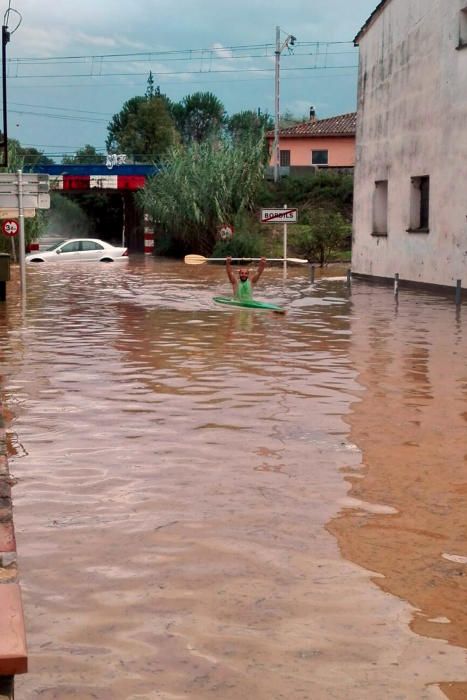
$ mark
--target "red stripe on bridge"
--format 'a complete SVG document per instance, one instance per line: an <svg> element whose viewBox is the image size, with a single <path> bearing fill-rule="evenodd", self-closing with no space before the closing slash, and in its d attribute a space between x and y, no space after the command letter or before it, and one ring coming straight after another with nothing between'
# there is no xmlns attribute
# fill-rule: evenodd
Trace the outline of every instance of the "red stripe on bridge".
<svg viewBox="0 0 467 700"><path fill-rule="evenodd" d="M62 187L60 187L59 178L56 178L58 188L68 191L87 190L96 188L101 189L136 190L144 188L146 180L145 176L137 175L119 175L115 178L112 178L112 186L109 181L111 179L103 177L100 185L98 177L82 176L62 175ZM53 185L53 176L51 180L52 189L57 189Z"/></svg>

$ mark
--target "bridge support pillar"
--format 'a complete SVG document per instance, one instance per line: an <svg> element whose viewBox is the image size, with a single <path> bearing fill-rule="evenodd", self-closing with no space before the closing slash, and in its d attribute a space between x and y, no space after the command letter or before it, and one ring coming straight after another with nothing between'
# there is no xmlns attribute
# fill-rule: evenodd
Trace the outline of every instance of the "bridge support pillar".
<svg viewBox="0 0 467 700"><path fill-rule="evenodd" d="M37 241L32 241L27 245L26 250L27 253L38 252L39 250L39 242Z"/></svg>
<svg viewBox="0 0 467 700"><path fill-rule="evenodd" d="M154 226L148 214L144 214L144 255L153 255L154 251Z"/></svg>

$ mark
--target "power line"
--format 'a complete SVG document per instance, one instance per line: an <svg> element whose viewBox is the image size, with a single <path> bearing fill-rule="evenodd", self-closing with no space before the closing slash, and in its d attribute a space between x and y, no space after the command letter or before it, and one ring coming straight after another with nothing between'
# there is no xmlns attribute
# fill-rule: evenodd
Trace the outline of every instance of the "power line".
<svg viewBox="0 0 467 700"><path fill-rule="evenodd" d="M26 103L9 102L10 105L20 106L25 107L29 107L54 110L70 111L74 113L93 114L100 115L108 117L112 115L110 113L106 113L87 110L83 110L71 108L57 107L49 105L25 104Z"/></svg>
<svg viewBox="0 0 467 700"><path fill-rule="evenodd" d="M50 114L51 113L20 110L9 110L9 112L14 114L25 115L25 114L38 117L46 117L49 119L55 119L67 121L71 121L84 122L98 124L108 123L108 119L87 118L78 116L74 117L70 115Z"/></svg>
<svg viewBox="0 0 467 700"><path fill-rule="evenodd" d="M46 144L33 144L27 143L25 144L21 144L25 147L42 148L50 148L54 149L58 148L73 149L77 150L83 148L82 144L78 146L72 146L68 144L64 145L65 144L58 144L54 145ZM96 150L102 150L106 152L104 147L92 147Z"/></svg>
<svg viewBox="0 0 467 700"><path fill-rule="evenodd" d="M275 50L275 44L271 43L263 43L261 44L255 44L227 46L222 45L205 48L195 48L179 49L167 51L144 51L127 53L93 54L71 55L67 56L49 57L26 57L12 58L8 59L8 63L26 63L30 62L41 63L53 63L58 61L97 60L103 60L119 58L127 60L131 58L143 57L139 60L148 60L165 56L169 57L179 55L187 55L191 57L213 53L250 51L259 50L271 50L273 54ZM303 42L297 41L295 45L297 48L304 47L326 47L347 44L353 46L353 41L349 40L347 41L325 41ZM229 58L224 56L220 58Z"/></svg>
<svg viewBox="0 0 467 700"><path fill-rule="evenodd" d="M153 70L156 76L163 79L167 76L191 76L199 74L270 73L275 69L271 67L250 67L242 68L235 64L240 60L272 59L276 47L271 43L232 46L214 46L207 48L123 53L78 55L47 57L14 58L7 60L11 70L8 77L12 81L22 81L28 79L76 79L90 77L94 79L147 77L148 72L106 70L109 66L124 62L126 67L132 63L150 63L156 59L165 63L172 61L187 63L185 70ZM335 56L356 55L356 50L351 41L341 42L316 41L314 42L296 42L293 53L283 56L288 60L305 57L313 61L315 65L284 67L283 71L320 70L334 70L357 67L353 65L329 65ZM67 66L86 65L86 72L46 73L27 73L20 75L20 69L26 66L58 66ZM218 61L227 62L229 68L212 68ZM352 46L352 50L339 50L344 46ZM200 66L193 70L194 63Z"/></svg>
<svg viewBox="0 0 467 700"><path fill-rule="evenodd" d="M123 86L123 84L116 81L110 83L100 83L97 85L93 83L48 85L44 84L33 84L17 86L11 86L11 89L61 89L73 88L74 89L82 88L86 89L99 87L99 89L106 87L114 89L118 85ZM238 83L265 82L269 82L270 78L246 78L248 79L209 80L191 81L189 85L205 85L207 81L211 84L219 84L226 85ZM344 73L328 75L322 74L313 75L313 79L322 78L351 77L357 66L345 66L344 69L350 69L353 73ZM288 75L284 80L288 82L296 80L303 80L303 76L292 76ZM169 85L182 85L178 79L171 81L164 81L164 86ZM125 83L129 87L142 84L139 81ZM209 79L210 73L206 72L201 74Z"/></svg>
<svg viewBox="0 0 467 700"><path fill-rule="evenodd" d="M157 73L158 78L168 75L173 75L222 74L251 73L269 73L274 72L274 68L249 68L247 69L212 70L180 71L166 71ZM135 72L131 73L127 72L122 73L116 72L109 72L98 76L87 73L72 74L34 75L15 76L14 79L19 80L30 78L38 78L42 79L53 78L72 78L95 77L136 77L147 76L147 72L143 73L139 73ZM281 71L295 71L302 70L306 71L344 69L356 69L359 65L340 65L336 66L304 66L284 68Z"/></svg>
<svg viewBox="0 0 467 700"><path fill-rule="evenodd" d="M47 59L48 63L34 59L29 60L25 59L8 59L8 63L24 66L47 65L77 65L90 64L92 68L108 64L128 63L128 60L120 59L115 59L105 60L99 57L92 57L91 64L89 60L71 59L65 60L61 58L51 59ZM168 57L164 59L164 63L173 62L184 62L196 60L201 62L224 61L235 61L248 60L262 58L269 58L273 56L273 51L260 54L249 54L237 56L229 56L221 55L224 49L212 50L212 55L187 56L175 57ZM316 56L356 55L357 50L343 51L320 51L295 52L285 57ZM142 58L133 58L130 63L150 63L152 59L147 57Z"/></svg>
<svg viewBox="0 0 467 700"><path fill-rule="evenodd" d="M198 76L198 79L190 79L190 85L203 85L220 83L225 86L237 83L268 82L275 67L238 67L236 61L269 59L273 56L275 45L271 43L231 46L214 46L207 49L184 49L180 50L46 57L24 57L8 59L9 67L17 73L8 77L15 84L10 89L60 89L99 88L120 86L128 88L142 83L138 78L147 78L148 71L121 72L117 71L102 72L105 67L124 62L126 64L148 62L155 60L186 62L188 68L193 68L196 61L201 66L195 70L167 70L163 71L153 70L156 79L165 85L182 85L176 76ZM296 53L284 56L287 60L307 58L316 65L285 66L281 70L289 74L284 76L284 81L304 80L308 78L345 78L353 76L357 65L328 65L334 56L356 55L352 41L296 42ZM9 110L15 114L97 124L108 123L111 114L87 110L19 103L9 103L13 106L44 111ZM87 72L71 73L26 74L18 75L19 71L26 66L70 66L79 64L87 65ZM29 79L55 80L61 78L74 80L72 84L26 84L22 81ZM212 63L223 60L228 67L212 69ZM91 78L92 82L80 83L75 80ZM117 78L106 83L101 81L109 78ZM216 73L223 76L216 80ZM346 50L346 46L351 46L353 50ZM61 148L52 145L46 148ZM235 77L243 74L249 77ZM64 155L54 153L53 157Z"/></svg>

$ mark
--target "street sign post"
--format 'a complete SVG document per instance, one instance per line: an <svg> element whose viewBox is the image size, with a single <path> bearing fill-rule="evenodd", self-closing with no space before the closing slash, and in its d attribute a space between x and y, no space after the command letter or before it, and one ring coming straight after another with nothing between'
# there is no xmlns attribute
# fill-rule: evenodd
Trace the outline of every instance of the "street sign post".
<svg viewBox="0 0 467 700"><path fill-rule="evenodd" d="M41 174L28 174L22 174L21 185L23 200L23 208L28 209L50 209L49 180L49 176ZM20 184L19 176L14 173L0 173L0 209L19 209L19 188Z"/></svg>
<svg viewBox="0 0 467 700"><path fill-rule="evenodd" d="M23 173L22 177L23 181L24 189L33 188L37 191L47 192L49 188L49 174ZM14 187L17 186L18 181L18 177L16 173L10 173L0 173L0 190L10 184L12 193L14 191Z"/></svg>
<svg viewBox="0 0 467 700"><path fill-rule="evenodd" d="M17 220L13 219L9 219L2 222L2 232L5 236L9 237L13 237L17 235L19 231L19 224Z"/></svg>
<svg viewBox="0 0 467 700"><path fill-rule="evenodd" d="M17 219L19 216L19 208L0 208L0 220L13 219ZM35 209L26 208L28 209L24 209L24 218L34 218L36 214Z"/></svg>
<svg viewBox="0 0 467 700"><path fill-rule="evenodd" d="M50 209L50 195L41 193L35 195L23 193L23 207L27 209ZM4 194L0 192L0 208L10 209L19 209L19 203L18 194Z"/></svg>
<svg viewBox="0 0 467 700"><path fill-rule="evenodd" d="M294 208L289 208L285 204L282 209L278 208L265 208L261 209L261 214L260 219L261 223L266 224L283 223L283 237L284 279L287 277L287 227L289 223L297 223L298 219L298 209Z"/></svg>
<svg viewBox="0 0 467 700"><path fill-rule="evenodd" d="M18 217L17 230L12 234L14 228L12 219L8 219L2 232L8 236L19 234L19 254L21 287L22 295L26 294L25 247L25 217L28 211L39 209L50 209L49 176L45 174L28 173L24 174L21 169L14 173L0 173L0 210L13 210Z"/></svg>

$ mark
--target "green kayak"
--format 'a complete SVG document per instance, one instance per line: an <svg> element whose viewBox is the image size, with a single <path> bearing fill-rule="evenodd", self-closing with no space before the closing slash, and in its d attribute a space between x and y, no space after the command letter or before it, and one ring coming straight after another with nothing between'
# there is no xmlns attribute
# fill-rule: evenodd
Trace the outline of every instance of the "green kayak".
<svg viewBox="0 0 467 700"><path fill-rule="evenodd" d="M254 300L244 300L244 301L233 298L225 297L221 296L217 296L212 299L217 303L224 304L239 307L260 309L273 311L277 313L286 313L285 309L276 305L265 302L258 301Z"/></svg>

